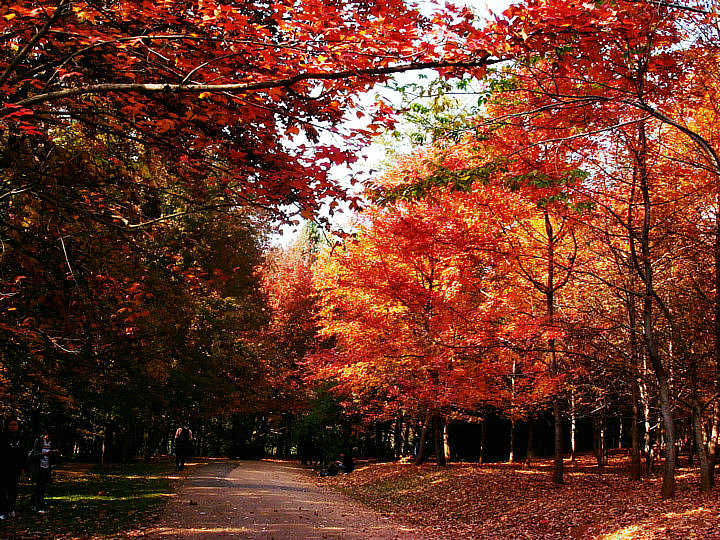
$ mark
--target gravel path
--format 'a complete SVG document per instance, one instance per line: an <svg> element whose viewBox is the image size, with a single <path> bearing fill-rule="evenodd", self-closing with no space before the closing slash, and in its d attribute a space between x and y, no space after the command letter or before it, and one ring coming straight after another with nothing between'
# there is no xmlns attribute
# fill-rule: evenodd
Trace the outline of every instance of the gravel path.
<svg viewBox="0 0 720 540"><path fill-rule="evenodd" d="M179 491L155 524L145 530L144 537L158 539L208 539L212 538L287 539L416 539L427 538L419 530L396 523L338 493L316 485L306 471L291 463L263 461L221 461L202 466L186 479Z"/></svg>

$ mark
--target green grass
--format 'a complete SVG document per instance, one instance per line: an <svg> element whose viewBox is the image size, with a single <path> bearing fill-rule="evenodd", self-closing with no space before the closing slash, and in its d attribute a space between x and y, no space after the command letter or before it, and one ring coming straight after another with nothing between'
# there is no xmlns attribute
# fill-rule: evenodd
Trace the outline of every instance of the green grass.
<svg viewBox="0 0 720 540"><path fill-rule="evenodd" d="M45 514L39 514L31 510L29 501L33 486L25 479L21 485L16 511L17 517L0 522L0 538L93 538L112 537L123 531L134 529L149 521L173 492L174 484L178 477L173 465L168 458L156 458L150 465L145 463L108 465L103 467L84 464L66 463L56 471L54 482L48 486L46 497L49 511Z"/></svg>

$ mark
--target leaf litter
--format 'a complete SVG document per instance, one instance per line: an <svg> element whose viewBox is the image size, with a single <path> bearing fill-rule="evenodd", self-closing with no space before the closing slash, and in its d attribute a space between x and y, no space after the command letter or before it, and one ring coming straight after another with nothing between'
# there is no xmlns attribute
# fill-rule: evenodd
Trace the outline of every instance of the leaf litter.
<svg viewBox="0 0 720 540"><path fill-rule="evenodd" d="M565 485L552 484L552 460L535 460L532 465L499 463L481 465L455 462L442 469L431 463L418 467L410 463L372 463L359 466L352 474L321 478L318 482L341 491L396 520L431 530L435 538L554 539L648 540L653 539L720 539L720 487L716 486L711 494L702 494L699 489L699 476L696 468L679 468L676 476L677 486L675 499L664 500L660 497L661 469L637 482L629 481L628 456L615 454L602 470L595 465L593 456L580 456L575 462L565 461Z"/></svg>

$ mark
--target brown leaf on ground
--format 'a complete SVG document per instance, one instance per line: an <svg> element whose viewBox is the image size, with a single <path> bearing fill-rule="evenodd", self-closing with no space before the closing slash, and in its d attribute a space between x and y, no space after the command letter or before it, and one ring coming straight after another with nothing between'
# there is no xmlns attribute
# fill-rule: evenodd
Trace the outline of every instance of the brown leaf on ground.
<svg viewBox="0 0 720 540"><path fill-rule="evenodd" d="M517 464L453 464L442 469L431 464L418 467L411 464L393 463L372 464L358 467L352 474L323 478L318 482L338 489L399 520L437 530L437 538L492 538L642 540L657 539L720 538L720 487L709 494L699 492L697 469L681 468L677 473L677 497L671 500L663 500L660 496L661 479L655 475L636 482L629 481L626 468L628 456L615 454L609 466L599 471L592 456L583 456L573 463L566 461L565 485L552 484L551 461L539 460L530 468Z"/></svg>

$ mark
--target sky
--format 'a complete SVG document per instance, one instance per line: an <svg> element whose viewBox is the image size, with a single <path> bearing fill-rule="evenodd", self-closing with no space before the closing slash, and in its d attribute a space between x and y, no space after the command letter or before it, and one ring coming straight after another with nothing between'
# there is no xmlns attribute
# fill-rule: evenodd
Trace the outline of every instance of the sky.
<svg viewBox="0 0 720 540"><path fill-rule="evenodd" d="M385 160L387 147L376 143L366 149L367 159L362 159L352 166L337 166L332 171L332 177L345 186L350 186L350 179L361 180L366 180L381 171ZM481 16L490 12L500 13L506 9L512 2L508 0L453 0L455 4L468 6ZM302 224L295 226L284 226L270 239L271 245L285 247L291 244L297 236ZM352 218L352 213L346 210L335 214L332 218L333 226L345 230L349 229ZM403 73L395 77L402 85L419 80L416 73ZM376 92L380 92L384 97L392 99L388 92L381 89L376 89L367 94L368 106L374 102ZM442 0L429 1L420 0L419 4L422 10L425 5L429 11Z"/></svg>

